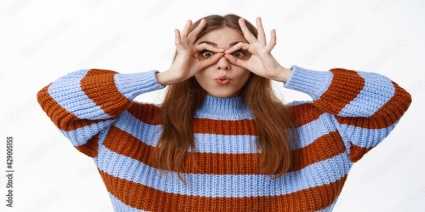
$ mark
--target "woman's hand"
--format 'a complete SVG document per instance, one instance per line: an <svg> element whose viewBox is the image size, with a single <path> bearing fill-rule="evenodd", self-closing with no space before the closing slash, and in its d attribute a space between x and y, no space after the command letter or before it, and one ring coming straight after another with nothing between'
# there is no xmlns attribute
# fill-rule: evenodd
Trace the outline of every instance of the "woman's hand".
<svg viewBox="0 0 425 212"><path fill-rule="evenodd" d="M179 30L175 28L175 43L177 51L177 55L172 65L169 70L157 74L157 78L159 83L163 85L167 85L177 83L185 80L191 77L196 73L201 70L217 62L224 54L224 50L212 46L205 43L197 45L195 45L196 38L206 24L206 20L202 19L197 27L193 31L189 33L192 23L189 19L186 24L186 25L181 34ZM195 56L199 52L204 52L202 51L207 50L211 52L217 53L207 59L203 59L201 60Z"/></svg>
<svg viewBox="0 0 425 212"><path fill-rule="evenodd" d="M271 30L271 37L270 42L266 45L266 38L260 17L256 19L256 23L258 32L258 38L255 37L248 29L243 18L238 20L245 38L249 43L245 43L241 42L233 46L229 49L225 51L225 57L233 64L244 68L252 72L257 75L271 79L277 81L286 82L289 77L291 73L291 70L282 67L276 60L271 53L272 50L276 44L276 34L275 30ZM247 59L240 59L231 54L236 51L241 49L248 52L252 55Z"/></svg>

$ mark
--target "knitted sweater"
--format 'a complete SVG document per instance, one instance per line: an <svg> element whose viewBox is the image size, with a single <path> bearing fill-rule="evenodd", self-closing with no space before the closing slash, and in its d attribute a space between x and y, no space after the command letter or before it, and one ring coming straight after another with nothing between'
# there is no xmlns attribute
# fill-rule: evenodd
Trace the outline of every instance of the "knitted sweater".
<svg viewBox="0 0 425 212"><path fill-rule="evenodd" d="M115 211L273 211L331 211L342 189L352 165L387 136L410 105L411 97L405 90L389 79L379 74L337 68L326 71L318 71L292 66L293 73L284 87L309 94L314 101L294 102L289 105L294 108L297 121L298 142L300 167L276 179L260 173L256 162L259 155L255 144L256 128L252 115L241 97L222 98L207 96L203 104L195 113L193 129L199 168L187 167L183 175L188 184L183 183L175 172L168 172L163 176L149 160L162 131L158 105L133 101L140 94L164 88L157 81L154 71L130 74L121 74L110 70L96 69L80 70L61 77L38 92L38 101L51 120L79 151L93 158L110 196Z"/></svg>

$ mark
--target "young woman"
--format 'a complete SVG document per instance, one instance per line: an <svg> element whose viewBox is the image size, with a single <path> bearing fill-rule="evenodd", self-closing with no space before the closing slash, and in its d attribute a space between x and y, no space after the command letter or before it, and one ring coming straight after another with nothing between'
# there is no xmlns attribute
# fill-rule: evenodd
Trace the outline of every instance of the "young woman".
<svg viewBox="0 0 425 212"><path fill-rule="evenodd" d="M182 32L175 30L176 56L169 70L163 72L153 71L130 74L121 74L110 70L98 69L79 70L62 77L38 92L38 100L43 109L56 125L79 151L93 158L108 191L116 211L321 211L331 211L342 188L352 165L387 136L410 105L411 97L405 90L389 79L379 74L336 68L325 71L309 70L295 65L288 69L281 66L271 53L276 43L276 32L272 30L270 42L266 41L260 17L256 21L257 28L238 16L230 14L225 16L213 15L202 18L193 24L189 20ZM271 80L282 82L284 87L309 94L314 101L296 102L286 106L272 93ZM163 104L157 105L132 101L140 94L160 89L168 87Z"/></svg>

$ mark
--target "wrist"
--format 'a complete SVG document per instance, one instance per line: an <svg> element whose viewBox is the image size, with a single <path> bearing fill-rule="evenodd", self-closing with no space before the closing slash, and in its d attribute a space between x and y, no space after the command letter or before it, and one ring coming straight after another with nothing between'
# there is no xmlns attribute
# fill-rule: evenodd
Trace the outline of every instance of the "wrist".
<svg viewBox="0 0 425 212"><path fill-rule="evenodd" d="M171 79L170 81L168 75L167 71L163 72L157 72L156 74L157 82L163 86L169 85L172 84Z"/></svg>
<svg viewBox="0 0 425 212"><path fill-rule="evenodd" d="M279 72L279 73L275 79L273 79L273 80L285 83L288 81L292 73L292 70L290 69L285 68L281 66L280 65Z"/></svg>

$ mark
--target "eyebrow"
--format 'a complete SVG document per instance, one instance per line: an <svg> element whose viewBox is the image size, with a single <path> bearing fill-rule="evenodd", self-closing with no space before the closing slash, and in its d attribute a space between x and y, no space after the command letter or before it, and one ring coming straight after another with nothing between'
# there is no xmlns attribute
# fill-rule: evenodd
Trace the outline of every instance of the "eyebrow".
<svg viewBox="0 0 425 212"><path fill-rule="evenodd" d="M198 45L204 43L209 44L207 45L211 45L217 47L217 44L213 42L207 41L202 41L198 43ZM237 42L233 42L229 43L229 45L230 47L235 45L240 42L245 43L247 42L241 41L235 41Z"/></svg>

